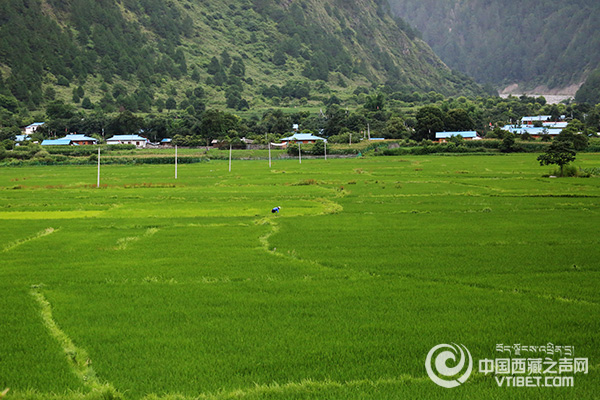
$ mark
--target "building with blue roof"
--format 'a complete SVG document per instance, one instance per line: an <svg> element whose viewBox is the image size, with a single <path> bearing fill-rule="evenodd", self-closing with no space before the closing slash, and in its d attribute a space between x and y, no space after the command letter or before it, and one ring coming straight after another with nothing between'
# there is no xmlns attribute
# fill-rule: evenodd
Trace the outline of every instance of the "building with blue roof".
<svg viewBox="0 0 600 400"><path fill-rule="evenodd" d="M290 143L299 143L306 144L315 143L319 140L327 143L327 140L323 138L306 133L296 133L289 137L283 138L279 140L286 145Z"/></svg>
<svg viewBox="0 0 600 400"><path fill-rule="evenodd" d="M460 136L466 140L474 140L481 139L477 135L477 131L450 131L446 132L436 132L436 140L440 143L444 143L452 137L456 137Z"/></svg>
<svg viewBox="0 0 600 400"><path fill-rule="evenodd" d="M94 145L98 143L98 140L94 138L81 134L71 134L66 136L62 139L70 139L73 145Z"/></svg>
<svg viewBox="0 0 600 400"><path fill-rule="evenodd" d="M550 121L546 122L543 122L543 127L546 127L550 129L563 129L567 127L568 123L569 122L563 121L556 122Z"/></svg>
<svg viewBox="0 0 600 400"><path fill-rule="evenodd" d="M510 132L516 135L521 135L526 133L530 135L535 138L539 138L545 135L555 136L560 134L563 129L559 128L537 127L523 126L505 125L502 129Z"/></svg>
<svg viewBox="0 0 600 400"><path fill-rule="evenodd" d="M62 138L54 139L47 139L42 142L41 145L94 145L98 143L98 140L94 138L88 137L84 135L78 134L72 134L66 136Z"/></svg>
<svg viewBox="0 0 600 400"><path fill-rule="evenodd" d="M535 122L543 122L550 121L552 117L551 115L541 115L537 116L523 116L521 120L523 124L531 125Z"/></svg>
<svg viewBox="0 0 600 400"><path fill-rule="evenodd" d="M47 139L42 141L41 145L44 146L55 146L59 145L68 146L72 144L72 143L71 139L61 138L59 139Z"/></svg>
<svg viewBox="0 0 600 400"><path fill-rule="evenodd" d="M559 122L566 118L566 116L562 114L559 118L559 121L552 121L552 115L540 115L538 116L525 116L521 118L521 124L529 126L533 126L535 122L541 122L543 126L549 126L562 127L562 128L566 127L567 122Z"/></svg>
<svg viewBox="0 0 600 400"><path fill-rule="evenodd" d="M44 122L36 122L27 126L23 129L23 133L26 135L30 135L34 133L38 130L37 129L43 125L44 125Z"/></svg>
<svg viewBox="0 0 600 400"><path fill-rule="evenodd" d="M147 146L148 141L147 139L138 135L114 135L114 136L106 140L106 144L132 144L139 148L143 148Z"/></svg>

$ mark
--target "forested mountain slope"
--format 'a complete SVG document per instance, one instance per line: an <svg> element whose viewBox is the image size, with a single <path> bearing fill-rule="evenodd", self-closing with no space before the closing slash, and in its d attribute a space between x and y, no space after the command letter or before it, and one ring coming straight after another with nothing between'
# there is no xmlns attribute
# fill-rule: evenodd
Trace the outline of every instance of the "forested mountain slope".
<svg viewBox="0 0 600 400"><path fill-rule="evenodd" d="M503 84L520 83L530 87L545 85L550 88L563 87L580 83L592 70L600 65L600 2L596 0L501 0L494 1L477 0L389 0L392 10L422 32L423 37L446 64L474 77L481 82L490 82L499 86Z"/></svg>
<svg viewBox="0 0 600 400"><path fill-rule="evenodd" d="M350 2L338 0L169 0L3 0L0 4L0 86L5 108L13 105L12 96L31 109L36 109L57 98L65 98L85 108L101 107L105 112L126 109L136 112L184 104L202 107L199 101L220 103L231 108L242 108L268 101L274 97L309 98L314 93L328 93L332 90L352 92L357 86L368 87L386 85L396 91L435 91L445 94L466 94L481 93L481 88L464 75L452 72L403 21L392 18L386 0L358 0Z"/></svg>

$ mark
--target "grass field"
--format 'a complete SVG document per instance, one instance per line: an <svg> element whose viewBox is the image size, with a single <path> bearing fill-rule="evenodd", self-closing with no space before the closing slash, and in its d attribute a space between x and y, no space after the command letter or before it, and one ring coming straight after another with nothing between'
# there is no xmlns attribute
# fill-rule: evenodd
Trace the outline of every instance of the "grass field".
<svg viewBox="0 0 600 400"><path fill-rule="evenodd" d="M386 157L338 160L276 160L270 170L266 161L235 161L229 174L227 161L180 165L176 181L172 165L103 166L101 189L95 189L96 169L92 166L0 168L0 390L11 388L6 398L55 399L186 399L511 398L598 398L600 391L600 235L600 180L596 178L542 179L548 168L539 166L532 154L499 156L456 156ZM493 375L474 372L464 385L450 390L436 386L427 376L424 363L430 348L441 343L463 343L477 359L500 357L496 344L544 345L548 343L575 347L575 356L589 358L589 373L576 375L573 388L499 388ZM580 154L576 165L600 168L600 154ZM273 216L269 209L281 205L281 213Z"/></svg>

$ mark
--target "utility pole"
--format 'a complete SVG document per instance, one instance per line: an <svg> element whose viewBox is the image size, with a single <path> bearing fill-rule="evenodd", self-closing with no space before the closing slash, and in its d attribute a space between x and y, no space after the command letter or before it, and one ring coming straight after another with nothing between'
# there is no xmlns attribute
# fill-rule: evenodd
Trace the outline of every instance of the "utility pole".
<svg viewBox="0 0 600 400"><path fill-rule="evenodd" d="M100 186L100 147L98 147L98 151L97 160L98 161L97 168L97 188L101 187Z"/></svg>
<svg viewBox="0 0 600 400"><path fill-rule="evenodd" d="M231 172L231 168L232 152L232 145L230 142L229 162L229 172Z"/></svg>

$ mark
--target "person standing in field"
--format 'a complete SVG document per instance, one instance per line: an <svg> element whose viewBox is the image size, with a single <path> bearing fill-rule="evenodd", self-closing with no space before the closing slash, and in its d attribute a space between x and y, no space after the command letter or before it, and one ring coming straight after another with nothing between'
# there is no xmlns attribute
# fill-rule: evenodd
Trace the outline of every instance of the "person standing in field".
<svg viewBox="0 0 600 400"><path fill-rule="evenodd" d="M274 207L271 211L273 213L278 213L281 208L280 206L276 206L278 207Z"/></svg>

